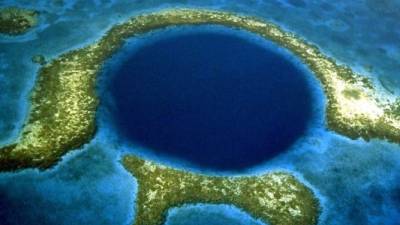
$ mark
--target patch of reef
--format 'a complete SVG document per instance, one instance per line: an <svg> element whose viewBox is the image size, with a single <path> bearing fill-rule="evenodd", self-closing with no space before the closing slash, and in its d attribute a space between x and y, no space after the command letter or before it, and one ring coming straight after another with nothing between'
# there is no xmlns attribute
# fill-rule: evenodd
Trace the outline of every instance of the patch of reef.
<svg viewBox="0 0 400 225"><path fill-rule="evenodd" d="M0 8L0 33L8 35L13 35L11 36L20 35L26 33L29 29L37 25L38 21L39 12L34 10L26 9L15 7L9 7L5 8Z"/></svg>
<svg viewBox="0 0 400 225"><path fill-rule="evenodd" d="M38 64L42 66L46 64L47 63L46 59L43 55L37 54L39 55L34 55L31 59L32 62Z"/></svg>
<svg viewBox="0 0 400 225"><path fill-rule="evenodd" d="M260 219L268 224L275 225L307 225L316 224L320 210L318 201L314 196L311 190L301 183L293 176L285 172L273 172L258 176L227 177L217 176L207 176L178 170L164 166L132 156L127 156L123 158L123 166L136 178L138 185L138 190L136 202L136 213L134 225L160 225L164 223L168 209L185 204L198 203L231 204L236 206L249 213L256 218Z"/></svg>

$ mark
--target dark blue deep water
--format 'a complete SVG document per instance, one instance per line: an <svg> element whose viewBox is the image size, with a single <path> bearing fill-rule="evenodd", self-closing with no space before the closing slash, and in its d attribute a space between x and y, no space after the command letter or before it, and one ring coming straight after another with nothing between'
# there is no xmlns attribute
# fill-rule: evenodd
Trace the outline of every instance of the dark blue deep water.
<svg viewBox="0 0 400 225"><path fill-rule="evenodd" d="M143 46L128 56L127 60L120 64L107 88L114 102L112 112L115 123L123 138L142 147L153 150L163 155L182 159L199 166L221 170L240 170L263 162L286 150L304 133L311 118L311 91L304 71L294 65L287 56L238 35L209 31L201 31L164 38Z"/></svg>

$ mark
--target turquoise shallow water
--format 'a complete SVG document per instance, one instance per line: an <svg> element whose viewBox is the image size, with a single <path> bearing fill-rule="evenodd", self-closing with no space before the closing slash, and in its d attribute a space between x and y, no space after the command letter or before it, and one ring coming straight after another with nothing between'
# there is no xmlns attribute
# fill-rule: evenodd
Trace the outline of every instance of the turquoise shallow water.
<svg viewBox="0 0 400 225"><path fill-rule="evenodd" d="M63 5L54 1L6 1L0 5L11 5L18 4L42 10L41 27L23 36L16 38L0 37L0 142L5 143L16 137L28 107L27 96L33 84L38 67L30 62L31 56L41 53L50 59L68 50L82 46L97 39L113 24L137 13L170 6L190 5L231 10L247 14L253 14L273 21L315 43L326 53L359 71L364 71L378 83L383 83L389 91L399 93L400 49L399 5L398 1L302 1L244 1L100 1L64 1ZM118 164L121 152L130 152L180 168L211 174L220 172L200 168L181 161L160 156L142 149L137 149L114 136L113 130L99 113L100 130L95 139L81 150L71 153L54 169L44 172L32 170L0 175L0 224L30 224L34 221L40 224L130 224L134 215L133 205L136 183ZM314 189L323 202L323 212L319 224L328 225L353 224L374 224L398 225L400 220L400 146L376 140L367 143L360 140L352 141L326 130L321 117L303 138L296 143L286 154L241 172L241 174L257 174L277 168L292 171ZM171 225L194 224L261 224L243 212L228 210L223 206L200 206L183 207L171 211L167 224ZM316 88L315 94L323 105L322 93ZM315 110L323 114L323 108L320 104Z"/></svg>

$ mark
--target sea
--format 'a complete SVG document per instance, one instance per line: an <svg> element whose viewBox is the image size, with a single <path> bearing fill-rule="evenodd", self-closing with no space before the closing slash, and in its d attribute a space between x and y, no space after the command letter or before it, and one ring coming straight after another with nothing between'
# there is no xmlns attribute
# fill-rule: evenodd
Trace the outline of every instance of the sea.
<svg viewBox="0 0 400 225"><path fill-rule="evenodd" d="M182 170L209 175L242 176L258 175L277 170L291 173L312 190L320 201L322 211L318 225L400 225L400 145L377 139L366 141L360 139L352 140L327 129L324 115L326 100L320 83L300 60L284 49L253 34L243 31L216 26L184 26L156 31L128 40L122 48L106 62L99 76L97 90L101 102L96 117L98 131L93 139L79 149L70 152L54 167L45 171L33 169L0 174L0 225L39 224L43 225L96 224L124 225L133 224L138 181L119 164L124 154L131 154ZM16 37L0 36L0 146L16 141L29 111L29 96L40 66L31 62L32 55L43 54L49 61L70 50L85 46L98 40L112 26L138 14L174 7L191 7L224 10L264 18L318 46L324 54L370 78L380 91L400 95L400 85L400 2L395 0L328 1L282 0L180 0L174 1L154 0L55 0L51 1L1 0L0 6L17 6L30 8L40 11L39 25L24 35ZM266 224L233 205L191 204L169 209L165 225L228 225Z"/></svg>

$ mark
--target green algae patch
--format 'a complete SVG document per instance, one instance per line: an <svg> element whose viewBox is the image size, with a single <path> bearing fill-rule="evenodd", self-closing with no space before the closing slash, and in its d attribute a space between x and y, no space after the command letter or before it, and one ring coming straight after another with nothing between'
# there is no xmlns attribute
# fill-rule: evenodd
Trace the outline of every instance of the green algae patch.
<svg viewBox="0 0 400 225"><path fill-rule="evenodd" d="M138 185L138 190L136 202L136 213L134 225L160 225L164 223L168 209L186 204L197 203L228 204L232 204L247 212L254 217L272 225L312 225L317 223L320 208L318 200L315 198L311 190L298 181L295 177L285 172L273 172L258 176L229 177L217 176L207 176L174 169L148 161L140 159L135 156L125 156L122 163L127 170L136 178Z"/></svg>
<svg viewBox="0 0 400 225"><path fill-rule="evenodd" d="M73 149L78 148L91 139L95 131L95 116L98 100L95 92L96 78L105 60L121 47L126 39L157 29L165 28L171 26L212 24L241 29L254 33L287 49L300 58L313 72L322 85L327 99L327 107L326 114L328 127L337 132L352 138L383 138L393 142L400 143L400 133L399 98L379 93L373 86L370 80L354 72L350 68L338 64L331 58L323 54L317 47L269 22L254 17L239 15L228 12L194 9L169 9L137 16L113 27L98 41L83 48L70 51L58 57L45 65L40 69L35 86L31 95L31 106L30 113L19 137L16 142L0 150L0 171L6 171L33 167L45 169L55 164L64 154Z"/></svg>
<svg viewBox="0 0 400 225"><path fill-rule="evenodd" d="M31 28L37 25L38 21L38 17L39 13L33 10L14 7L4 8L0 9L0 33L11 35L20 35L26 32Z"/></svg>

